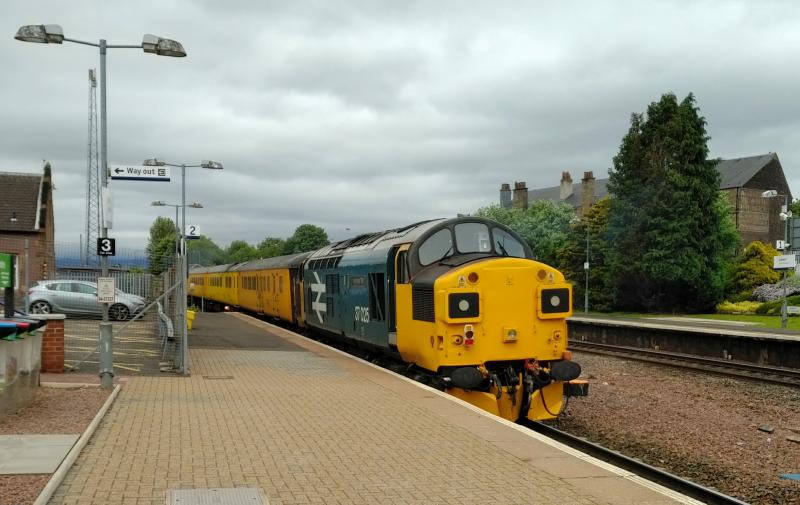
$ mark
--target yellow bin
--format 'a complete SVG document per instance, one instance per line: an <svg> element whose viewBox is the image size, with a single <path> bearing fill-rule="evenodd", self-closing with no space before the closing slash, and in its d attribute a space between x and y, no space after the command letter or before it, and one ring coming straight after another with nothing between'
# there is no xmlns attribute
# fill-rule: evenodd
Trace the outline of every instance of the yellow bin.
<svg viewBox="0 0 800 505"><path fill-rule="evenodd" d="M187 330L191 330L193 326L193 320L194 322L196 312L192 310L187 310Z"/></svg>

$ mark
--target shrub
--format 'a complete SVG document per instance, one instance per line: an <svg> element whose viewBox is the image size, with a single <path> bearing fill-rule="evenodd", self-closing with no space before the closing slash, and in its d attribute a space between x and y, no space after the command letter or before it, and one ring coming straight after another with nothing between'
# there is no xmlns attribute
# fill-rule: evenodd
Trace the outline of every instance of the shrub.
<svg viewBox="0 0 800 505"><path fill-rule="evenodd" d="M724 314L754 314L762 304L758 302L748 301L733 302L725 301L716 306L717 313Z"/></svg>
<svg viewBox="0 0 800 505"><path fill-rule="evenodd" d="M756 314L767 315L773 315L780 314L783 301L781 297L780 299L764 303L759 306L756 310ZM787 297L787 305L800 305L800 295L796 295Z"/></svg>
<svg viewBox="0 0 800 505"><path fill-rule="evenodd" d="M767 302L780 299L784 296L783 287L783 283L786 282L786 295L788 296L800 292L800 277L795 275L788 277L785 281L781 281L774 284L764 284L756 288L752 294L752 298L758 301Z"/></svg>

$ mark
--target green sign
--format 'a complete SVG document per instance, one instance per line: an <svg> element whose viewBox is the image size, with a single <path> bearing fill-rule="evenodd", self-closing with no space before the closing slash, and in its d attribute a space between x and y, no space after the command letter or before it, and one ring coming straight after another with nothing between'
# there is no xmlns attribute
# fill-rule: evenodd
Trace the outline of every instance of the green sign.
<svg viewBox="0 0 800 505"><path fill-rule="evenodd" d="M11 273L12 271L12 266L13 256L9 254L0 253L0 288L8 288L13 287L12 283L13 281Z"/></svg>

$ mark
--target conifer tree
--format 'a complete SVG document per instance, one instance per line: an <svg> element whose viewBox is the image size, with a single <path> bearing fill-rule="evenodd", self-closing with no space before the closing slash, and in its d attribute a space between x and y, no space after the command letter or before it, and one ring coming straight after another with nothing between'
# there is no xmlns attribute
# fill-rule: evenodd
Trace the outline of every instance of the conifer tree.
<svg viewBox="0 0 800 505"><path fill-rule="evenodd" d="M716 169L717 160L709 160L705 118L699 115L692 93L679 103L674 94L668 93L649 105L646 115L632 114L630 130L623 139L610 171L609 190L613 197L609 222L610 253L609 262L615 287L616 306L620 308L671 311L677 310L702 311L714 307L723 297L726 269L738 243L738 235L729 218L725 197L719 190L719 175Z"/></svg>

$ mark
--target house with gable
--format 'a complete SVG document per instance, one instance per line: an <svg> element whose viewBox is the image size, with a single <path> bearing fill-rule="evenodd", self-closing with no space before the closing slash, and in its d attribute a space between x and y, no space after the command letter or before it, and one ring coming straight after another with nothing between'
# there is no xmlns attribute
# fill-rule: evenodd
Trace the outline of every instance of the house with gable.
<svg viewBox="0 0 800 505"><path fill-rule="evenodd" d="M783 240L786 221L779 219L782 209L786 202L792 203L792 194L776 152L762 155L724 160L718 163L716 167L720 175L720 190L726 194L731 205L732 217L744 245L756 240L775 245L778 240ZM580 182L574 184L570 172L566 171L561 174L561 185L529 190L525 182L515 182L513 191L508 183L501 184L500 205L507 208L527 208L530 202L541 200L567 203L575 209L578 216L582 217L595 202L608 195L608 178L596 180L591 171L585 172ZM764 198L763 193L772 190L777 192L777 198Z"/></svg>
<svg viewBox="0 0 800 505"><path fill-rule="evenodd" d="M15 296L20 301L34 281L50 278L55 269L54 228L52 169L49 163L45 163L42 174L7 172L0 172L0 252L16 255Z"/></svg>

